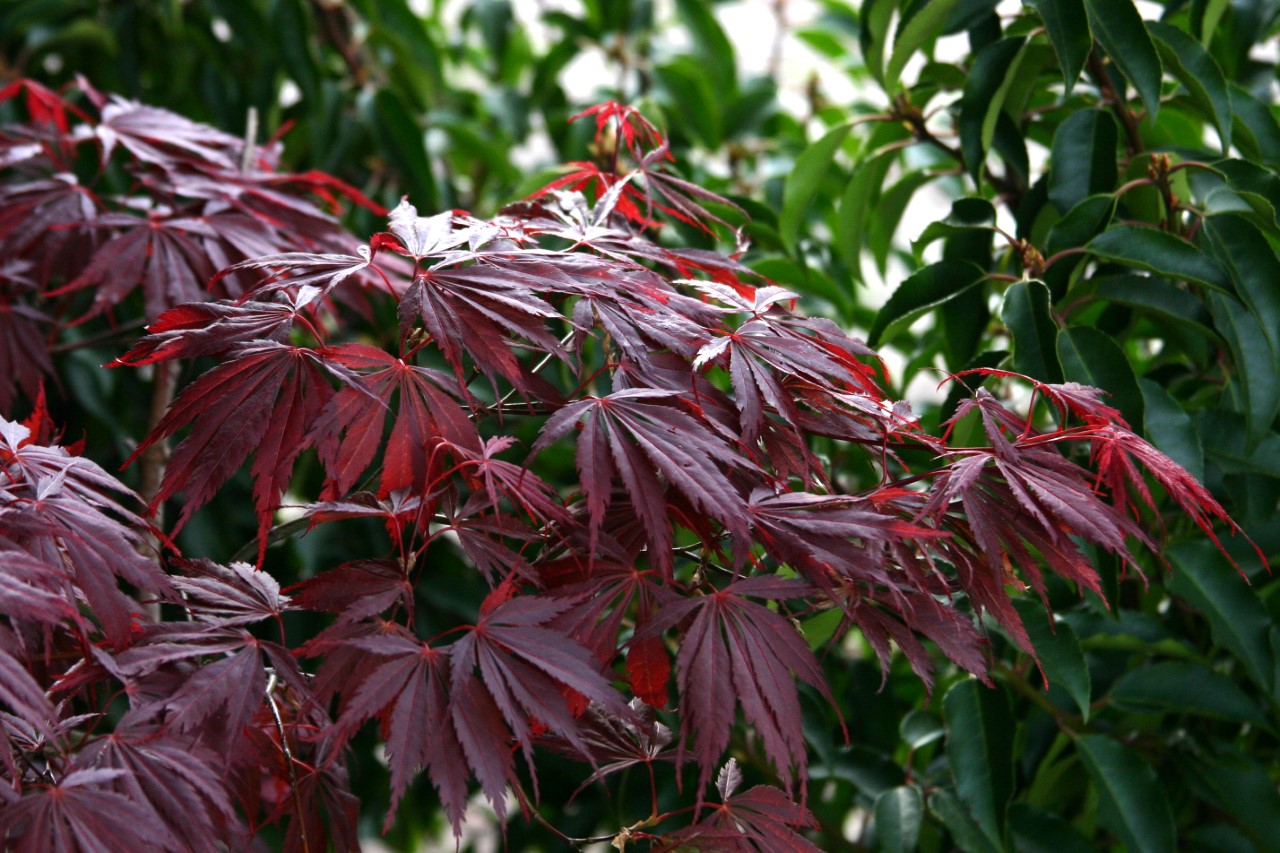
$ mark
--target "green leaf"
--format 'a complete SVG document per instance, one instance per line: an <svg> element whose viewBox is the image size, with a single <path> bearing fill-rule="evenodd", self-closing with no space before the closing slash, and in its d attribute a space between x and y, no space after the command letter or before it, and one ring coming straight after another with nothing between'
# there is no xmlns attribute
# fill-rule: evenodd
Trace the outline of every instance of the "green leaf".
<svg viewBox="0 0 1280 853"><path fill-rule="evenodd" d="M1004 846L989 840L961 802L951 790L938 788L928 799L929 809L943 824L952 836L952 841L965 853L1002 853Z"/></svg>
<svg viewBox="0 0 1280 853"><path fill-rule="evenodd" d="M1211 543L1203 539L1173 543L1165 552L1174 566L1168 586L1171 592L1185 599L1208 619L1214 642L1229 651L1243 663L1251 678L1270 694L1275 690L1274 659L1268 636L1271 621L1262 603L1244 578Z"/></svg>
<svg viewBox="0 0 1280 853"><path fill-rule="evenodd" d="M1232 119L1231 102L1226 80L1218 65L1201 44L1177 27L1161 22L1154 21L1147 24L1148 32L1155 37L1155 43L1165 66L1187 89L1193 101L1213 123L1218 133L1223 152L1227 152L1231 144Z"/></svg>
<svg viewBox="0 0 1280 853"><path fill-rule="evenodd" d="M283 64L289 75L297 84L306 103L317 103L320 98L320 75L315 58L311 50L312 40L295 36L283 37L276 42ZM271 5L270 28L278 33L303 34L309 29L307 19L309 13L298 0L279 0Z"/></svg>
<svg viewBox="0 0 1280 853"><path fill-rule="evenodd" d="M1196 662L1165 661L1131 670L1123 674L1111 687L1108 696L1112 702L1140 709L1152 709L1168 713L1205 715L1241 722L1265 724L1266 720L1256 702L1250 698L1235 681Z"/></svg>
<svg viewBox="0 0 1280 853"><path fill-rule="evenodd" d="M842 195L838 208L836 241L838 250L855 281L861 281L861 256L868 219L890 168L898 157L898 151L886 151L875 155L855 166L853 174Z"/></svg>
<svg viewBox="0 0 1280 853"><path fill-rule="evenodd" d="M676 11L692 38L696 56L704 71L721 97L727 99L736 88L736 70L734 48L713 13L713 7L702 0L676 0Z"/></svg>
<svg viewBox="0 0 1280 853"><path fill-rule="evenodd" d="M1237 820L1239 824L1252 838L1256 850L1267 850L1280 835L1280 796L1265 767L1238 752L1231 751L1193 759L1187 762L1186 772L1197 780L1197 788L1208 791L1207 799Z"/></svg>
<svg viewBox="0 0 1280 853"><path fill-rule="evenodd" d="M1144 400L1144 431L1147 437L1163 452L1200 481L1204 480L1204 452L1192 420L1165 388L1152 380L1140 378L1138 382Z"/></svg>
<svg viewBox="0 0 1280 853"><path fill-rule="evenodd" d="M1070 94L1086 62L1093 44L1082 0L1027 0L1041 16L1062 69L1065 86L1065 94Z"/></svg>
<svg viewBox="0 0 1280 853"><path fill-rule="evenodd" d="M924 250L935 241L978 230L995 234L996 211L991 202L985 199L968 197L955 200L946 219L932 221L912 244L912 250L917 259L921 258Z"/></svg>
<svg viewBox="0 0 1280 853"><path fill-rule="evenodd" d="M998 849L1002 846L1005 810L1013 791L1013 741L1015 722L1003 689L985 687L975 679L967 679L958 683L947 692L943 703L947 732L946 751L959 798L964 802L984 836Z"/></svg>
<svg viewBox="0 0 1280 853"><path fill-rule="evenodd" d="M1158 321L1168 320L1186 325L1205 335L1212 335L1212 317L1203 302L1194 295L1162 278L1135 274L1126 274L1092 279L1097 297L1137 308L1151 315Z"/></svg>
<svg viewBox="0 0 1280 853"><path fill-rule="evenodd" d="M880 842L880 849L888 853L905 853L916 849L923 817L924 805L920 789L914 785L905 785L883 792L876 800L874 808L876 832Z"/></svg>
<svg viewBox="0 0 1280 853"><path fill-rule="evenodd" d="M1143 423L1143 399L1132 368L1122 349L1109 335L1091 327L1075 326L1061 330L1057 339L1057 350L1066 380L1102 388L1110 394L1109 402L1118 409L1131 426L1138 427Z"/></svg>
<svg viewBox="0 0 1280 853"><path fill-rule="evenodd" d="M1082 247L1091 239L1110 224L1116 208L1116 199L1110 194L1091 196L1083 200L1072 208L1050 228L1046 242L1047 254L1051 256L1066 249Z"/></svg>
<svg viewBox="0 0 1280 853"><path fill-rule="evenodd" d="M1272 167L1280 165L1280 125L1268 105L1243 87L1233 83L1230 87L1231 104L1235 121L1233 125L1233 141L1247 159L1260 160Z"/></svg>
<svg viewBox="0 0 1280 853"><path fill-rule="evenodd" d="M674 113L670 117L672 123L679 121L681 127L705 147L712 150L720 146L723 134L721 108L721 100L703 65L690 56L679 56L655 68L655 76L661 90Z"/></svg>
<svg viewBox="0 0 1280 853"><path fill-rule="evenodd" d="M1071 824L1056 815L1025 802L1018 802L1011 805L1009 811L1009 825L1016 843L1014 848L1020 853L1091 853L1095 850Z"/></svg>
<svg viewBox="0 0 1280 853"><path fill-rule="evenodd" d="M1196 0L1192 7L1199 6L1200 15L1193 12L1193 30L1203 46L1208 47L1223 16L1231 4L1231 0Z"/></svg>
<svg viewBox="0 0 1280 853"><path fill-rule="evenodd" d="M1146 108L1150 120L1154 121L1159 113L1161 82L1163 71L1158 53L1132 0L1083 0L1090 29L1098 42L1125 78L1130 81L1138 92Z"/></svg>
<svg viewBox="0 0 1280 853"><path fill-rule="evenodd" d="M1241 410L1245 416L1250 448L1255 447L1270 432L1280 405L1280 375L1276 371L1276 358L1261 326L1253 314L1238 300L1221 293L1209 293L1209 307L1217 330L1226 342L1232 354L1236 372L1233 385L1240 395Z"/></svg>
<svg viewBox="0 0 1280 853"><path fill-rule="evenodd" d="M1059 329L1051 314L1050 295L1046 285L1038 280L1012 283L1006 292L1000 318L1009 329L1013 340L1013 370L1046 382L1057 383L1063 381L1063 370L1056 351Z"/></svg>
<svg viewBox="0 0 1280 853"><path fill-rule="evenodd" d="M834 778L847 781L869 797L876 798L884 792L905 784L903 768L883 753L863 746L855 746L840 753L833 765L816 765L811 768L811 778L815 780Z"/></svg>
<svg viewBox="0 0 1280 853"><path fill-rule="evenodd" d="M1243 416L1238 413L1221 410L1203 410L1195 414L1194 422L1207 459L1227 474L1261 474L1280 479L1280 434L1273 432L1268 435L1254 448L1248 447L1248 438Z"/></svg>
<svg viewBox="0 0 1280 853"><path fill-rule="evenodd" d="M999 116L1003 110L1006 95L1017 76L1027 41L1020 37L1002 39L983 48L978 53L966 82L961 100L959 124L962 152L967 170L976 183L980 183L986 155L991 146Z"/></svg>
<svg viewBox="0 0 1280 853"><path fill-rule="evenodd" d="M801 623L801 629L804 636L811 649L816 650L827 644L844 618L843 611L836 607L824 611L805 619Z"/></svg>
<svg viewBox="0 0 1280 853"><path fill-rule="evenodd" d="M785 245L792 251L811 202L821 184L826 180L836 153L851 130L851 124L845 123L829 131L820 139L805 149L797 159L795 165L786 181L783 196L783 206L780 222L780 233Z"/></svg>
<svg viewBox="0 0 1280 853"><path fill-rule="evenodd" d="M1274 172L1250 161L1235 159L1226 159L1213 164L1214 169L1224 180L1227 189L1206 193L1206 207L1209 212L1214 212L1214 196L1224 191L1237 195L1257 216L1259 223L1275 236L1280 236L1280 178ZM1201 170L1197 170L1199 178L1207 174Z"/></svg>
<svg viewBox="0 0 1280 853"><path fill-rule="evenodd" d="M917 750L943 737L945 730L943 722L934 712L916 708L910 711L903 717L899 727L899 733L904 743L912 750Z"/></svg>
<svg viewBox="0 0 1280 853"><path fill-rule="evenodd" d="M1091 735L1079 738L1077 745L1085 765L1099 792L1099 818L1126 846L1130 853L1172 853L1176 848L1176 831L1171 811L1162 787L1154 772L1136 753L1106 736Z"/></svg>
<svg viewBox="0 0 1280 853"><path fill-rule="evenodd" d="M892 92L899 87L899 76L909 60L926 44L939 35L957 0L927 0L913 15L902 20L896 33L892 50L882 80L886 92Z"/></svg>
<svg viewBox="0 0 1280 853"><path fill-rule="evenodd" d="M411 117L414 113L394 90L381 88L374 93L370 102L371 115L370 120L383 152L385 161L399 167L402 177L401 188L421 210L439 207L439 195L426 147L425 134Z"/></svg>
<svg viewBox="0 0 1280 853"><path fill-rule="evenodd" d="M943 260L919 271L904 281L881 309L868 335L868 345L875 348L891 328L911 321L927 310L952 298L983 280L985 273L981 268L971 262Z"/></svg>
<svg viewBox="0 0 1280 853"><path fill-rule="evenodd" d="M1059 127L1053 136L1049 176L1049 198L1060 211L1066 213L1092 195L1102 193L1111 193L1117 186L1117 155L1118 133L1114 118L1107 112L1095 109L1082 109L1071 114Z"/></svg>
<svg viewBox="0 0 1280 853"><path fill-rule="evenodd" d="M871 250L881 276L885 275L887 261L894 239L899 233L899 226L906 208L917 190L938 177L926 171L915 171L906 175L882 193L871 224L869 240Z"/></svg>
<svg viewBox="0 0 1280 853"><path fill-rule="evenodd" d="M1091 677L1078 638L1069 624L1061 621L1054 622L1038 600L1016 599L1014 604L1030 638L1044 676L1051 683L1062 687L1075 703L1085 721L1089 719L1091 698Z"/></svg>
<svg viewBox="0 0 1280 853"><path fill-rule="evenodd" d="M1000 0L960 0L956 4L948 18L943 30L943 34L953 34L969 30L980 25L995 12Z"/></svg>
<svg viewBox="0 0 1280 853"><path fill-rule="evenodd" d="M860 45L867 69L886 91L889 91L884 81L884 52L889 43L889 29L898 4L893 0L866 0L861 7L861 26L859 34Z"/></svg>
<svg viewBox="0 0 1280 853"><path fill-rule="evenodd" d="M1225 270L1214 260L1189 243L1164 231L1133 226L1118 226L1109 229L1091 240L1086 247L1095 256L1170 277L1192 281L1220 290L1230 290L1230 281Z"/></svg>
<svg viewBox="0 0 1280 853"><path fill-rule="evenodd" d="M1230 272L1237 294L1258 321L1273 353L1280 353L1280 278L1280 259L1262 232L1251 222L1243 217L1227 215L1207 218L1203 227L1220 260Z"/></svg>

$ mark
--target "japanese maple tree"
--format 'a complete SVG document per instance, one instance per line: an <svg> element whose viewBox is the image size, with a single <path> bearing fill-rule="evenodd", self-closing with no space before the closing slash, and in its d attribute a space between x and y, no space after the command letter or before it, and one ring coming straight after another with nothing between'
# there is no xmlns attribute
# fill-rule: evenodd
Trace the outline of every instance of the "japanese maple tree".
<svg viewBox="0 0 1280 853"><path fill-rule="evenodd" d="M174 193L174 203L146 213L101 213L99 196L66 177L6 185L0 196L0 240L12 251L3 314L29 339L43 338L27 292L53 300L93 293L73 309L82 321L109 311L140 283L149 333L112 363L120 371L186 361L200 368L132 456L179 439L147 510L183 498L176 524L153 532L134 496L100 466L60 445L46 418L5 422L0 435L0 572L0 696L4 697L0 834L18 849L242 849L263 825L285 822L288 850L357 849L357 806L345 765L356 734L373 723L390 771L392 819L415 777L425 774L456 836L475 787L503 818L509 797L536 816L542 755L577 758L585 783L611 785L617 772L640 768L652 786L651 807L599 838L657 850L811 850L802 690L840 708L797 621L834 613L833 647L858 630L887 667L895 644L927 683L935 670L925 642L985 681L989 624L1035 655L1013 597L1044 592L1046 571L1099 593L1099 575L1082 548L1097 547L1137 571L1133 548L1154 546L1144 514L1158 483L1213 537L1215 523L1236 528L1211 495L1144 439L1091 387L1001 376L1032 391L1024 412L981 388L947 422L976 421L985 442L975 446L921 430L906 403L887 398L877 353L743 264L736 206L680 177L663 134L632 108L610 103L592 110L600 157L488 220L457 209L424 216L405 199L366 244L346 244L332 221L283 193L292 184L359 197L320 176L274 177L243 169L239 141L85 89L100 118L82 116L57 94L24 84L33 122L4 136L5 163L46 168L79 144L129 151L140 185ZM170 540L247 464L258 531L253 565L178 554ZM385 547L281 589L274 577L270 542L301 532L282 509L321 525L379 524ZM451 621L420 606L453 580L438 571L440 549L454 547L490 591ZM39 351L14 367L3 405L39 386ZM827 447L864 455L874 475L859 481L828 463ZM671 222L721 236L728 253L681 246ZM772 778L742 791L740 757ZM57 216L62 227L32 230L31 219ZM146 618L139 602L155 599L161 619ZM678 806L657 792L684 784Z"/></svg>

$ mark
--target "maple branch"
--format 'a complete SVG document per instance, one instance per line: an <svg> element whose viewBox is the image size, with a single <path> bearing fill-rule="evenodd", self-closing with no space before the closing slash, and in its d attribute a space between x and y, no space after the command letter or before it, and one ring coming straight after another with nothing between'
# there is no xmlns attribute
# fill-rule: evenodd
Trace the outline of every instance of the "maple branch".
<svg viewBox="0 0 1280 853"><path fill-rule="evenodd" d="M269 677L266 689L266 698L271 710L273 719L280 738L281 746L285 759L287 772L289 776L291 793L296 811L300 838L303 853L310 853L310 849L306 829L306 823L297 781L294 760L280 713L273 694L278 682L277 675L273 672Z"/></svg>
<svg viewBox="0 0 1280 853"><path fill-rule="evenodd" d="M167 437L150 444L139 458L140 480L138 492L143 502L151 511L154 530L147 530L139 550L143 555L152 559L163 570L162 549L160 536L164 523L164 503L153 504L162 484L170 455L170 446ZM167 412L175 396L178 376L173 362L162 362L154 365L153 381L147 428L148 434L152 434ZM144 604L144 612L154 621L160 621L160 601L152 601Z"/></svg>
<svg viewBox="0 0 1280 853"><path fill-rule="evenodd" d="M254 156L256 152L256 141L258 130L258 114L256 106L250 106L247 111L246 126L239 168L242 174L248 174L252 168Z"/></svg>

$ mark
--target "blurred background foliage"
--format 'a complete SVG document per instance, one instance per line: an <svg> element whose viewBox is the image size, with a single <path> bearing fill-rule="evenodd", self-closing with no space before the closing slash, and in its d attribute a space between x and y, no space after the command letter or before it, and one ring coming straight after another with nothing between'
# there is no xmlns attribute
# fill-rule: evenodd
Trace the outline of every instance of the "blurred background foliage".
<svg viewBox="0 0 1280 853"><path fill-rule="evenodd" d="M591 125L567 119L606 98L636 103L671 134L674 157L690 179L729 196L750 213L748 263L886 352L897 392L911 397L927 429L948 417L959 395L933 389L943 371L1002 366L1047 380L1097 383L1151 440L1206 482L1269 557L1280 550L1280 258L1280 129L1276 109L1277 0L1027 0L834 0L509 2L505 0L9 0L0 7L0 83L25 75L59 86L82 74L98 86L244 135L256 111L258 142L284 133L284 168L328 170L390 207L405 194L424 212L460 206L486 216L556 176L556 163L590 158ZM807 732L814 757L809 805L822 824L814 840L823 850L1268 851L1279 837L1280 584L1241 541L1230 541L1250 585L1181 519L1169 517L1167 564L1152 558L1145 578L1120 576L1108 555L1094 554L1108 599L1051 584L1052 621L1030 600L1021 603L1050 688L1033 662L993 631L997 679L991 691L945 667L932 698L905 666L895 665L884 682L873 658L856 642L824 662L852 734L846 746L830 709L810 702ZM144 432L130 411L131 380L94 369L120 352L87 345L60 367L78 407L66 419L89 436ZM615 831L645 811L643 791L586 789L571 802L550 767L543 775L544 818L574 837ZM254 537L248 499L209 506L186 532L192 551L225 560ZM302 576L372 544L319 531L276 549L273 570ZM430 788L421 781L383 844L418 850L441 831ZM373 838L386 805L385 772L374 761L352 768ZM506 829L510 850L558 849L536 822L513 820ZM444 583L424 595L423 608L467 608L479 591ZM725 24L746 15L766 37L735 44ZM355 234L382 228L370 212L351 212ZM875 472L851 460L844 472L851 484ZM816 648L835 625L803 626ZM673 228L665 239L695 244L707 237Z"/></svg>

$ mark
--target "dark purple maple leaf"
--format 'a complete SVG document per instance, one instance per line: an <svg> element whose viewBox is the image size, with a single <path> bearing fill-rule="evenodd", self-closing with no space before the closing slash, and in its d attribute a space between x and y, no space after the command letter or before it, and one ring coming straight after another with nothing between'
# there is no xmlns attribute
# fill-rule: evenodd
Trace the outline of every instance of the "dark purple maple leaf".
<svg viewBox="0 0 1280 853"><path fill-rule="evenodd" d="M481 449L478 431L461 406L457 384L445 373L412 364L367 344L349 343L326 348L323 355L332 363L352 371L360 371L358 383L339 390L313 424L311 436L330 479L325 495L330 498L348 492L382 449L380 496L409 487L425 491L429 482L430 448L442 438L455 447ZM389 414L395 418L390 434L384 442L384 424Z"/></svg>
<svg viewBox="0 0 1280 853"><path fill-rule="evenodd" d="M270 342L238 345L231 359L210 371L186 388L154 430L127 461L132 463L151 445L191 423L193 431L176 447L153 506L183 490L187 498L176 526L180 528L195 509L207 502L252 452L255 457L252 467L255 503L262 534L268 528L279 497L289 483L294 461L306 445L304 440L333 392L324 374L336 375L350 385L358 381L348 370L311 350ZM266 546L265 536L259 536L259 564Z"/></svg>
<svg viewBox="0 0 1280 853"><path fill-rule="evenodd" d="M121 771L106 787L126 797L133 803L144 803L160 820L173 842L194 853L224 849L218 842L241 836L237 819L226 789L222 782L222 758L210 750L154 731L125 729L94 740L81 752L78 761L87 767Z"/></svg>
<svg viewBox="0 0 1280 853"><path fill-rule="evenodd" d="M250 624L267 619L278 619L290 605L288 597L281 595L279 586L274 577L247 564L236 562L223 566L203 558L179 561L178 566L181 573L173 578L174 587L182 595L184 607L197 620L225 626Z"/></svg>
<svg viewBox="0 0 1280 853"><path fill-rule="evenodd" d="M20 853L89 853L93 851L124 850L161 853L184 849L184 845L170 830L154 810L114 790L116 780L129 771L118 768L78 768L64 775L55 783L30 791L17 802L0 809L0 836L8 839L7 849Z"/></svg>
<svg viewBox="0 0 1280 853"><path fill-rule="evenodd" d="M653 851L691 850L713 853L818 853L818 849L800 833L818 826L813 816L806 808L793 802L788 795L774 787L759 785L735 795L742 776L735 759L730 759L719 773L716 784L722 800L695 824L661 837Z"/></svg>
<svg viewBox="0 0 1280 853"><path fill-rule="evenodd" d="M677 659L681 717L681 754L691 748L701 768L698 787L704 788L728 744L736 707L741 704L746 719L762 740L767 755L788 783L793 772L806 779L806 749L801 727L801 710L795 681L797 677L814 687L834 705L820 666L793 622L781 613L749 600L747 596L772 600L798 599L813 589L802 581L764 574L739 580L706 596L668 602L649 624L647 632L659 633L692 615L693 620L684 633Z"/></svg>
<svg viewBox="0 0 1280 853"><path fill-rule="evenodd" d="M669 391L646 389L623 389L605 397L591 397L565 406L548 418L530 455L534 455L581 424L577 439L577 463L592 530L592 550L617 477L621 480L648 538L650 559L665 572L671 572L671 523L665 493L668 486L681 494L693 507L720 522L738 542L746 540L745 503L725 470L754 468L724 437L712 431L706 424L677 407L678 395Z"/></svg>
<svg viewBox="0 0 1280 853"><path fill-rule="evenodd" d="M282 303L249 301L241 303L223 302L197 302L180 305L166 311L147 327L148 335L142 339L128 352L116 358L110 366L140 366L173 359L223 355L238 344L265 340L283 344L296 319L310 325L295 306Z"/></svg>

